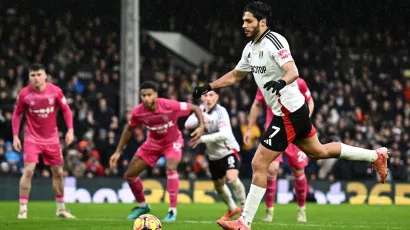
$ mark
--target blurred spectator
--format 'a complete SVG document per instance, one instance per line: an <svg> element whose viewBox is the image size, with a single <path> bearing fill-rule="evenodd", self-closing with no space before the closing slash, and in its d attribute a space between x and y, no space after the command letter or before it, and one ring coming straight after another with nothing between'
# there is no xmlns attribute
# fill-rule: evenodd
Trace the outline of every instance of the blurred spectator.
<svg viewBox="0 0 410 230"><path fill-rule="evenodd" d="M100 162L100 155L98 151L96 150L92 150L89 155L88 157L89 157L86 163L85 164L86 168L85 171L86 177L91 178L96 177L100 177L105 175L104 167L103 166Z"/></svg>
<svg viewBox="0 0 410 230"><path fill-rule="evenodd" d="M22 160L21 154L17 152L13 149L13 146L11 142L6 142L5 147L5 152L4 157L5 155L5 159L11 166L15 165L19 167Z"/></svg>
<svg viewBox="0 0 410 230"><path fill-rule="evenodd" d="M186 155L185 159L183 166L185 163L185 172L187 177L193 179L198 178L196 177L201 178L210 177L210 175L208 163L207 159L204 155L200 154L197 154L195 158L195 162L193 162L192 170L190 167L187 163L191 163L193 159L187 156ZM193 170L192 171L192 172L189 171Z"/></svg>
<svg viewBox="0 0 410 230"><path fill-rule="evenodd" d="M269 27L287 37L301 76L306 80L315 101L315 110L312 118L321 142L341 141L366 148L387 147L396 153L389 164L392 180L407 180L410 173L410 61L408 56L410 36L399 12L395 11L392 3L382 6L395 12L389 19L396 22L394 27L387 26L377 15L356 14L348 9L351 5L347 3L329 17L325 9L337 6L331 1L318 1L328 7L317 7L291 0L285 3L293 6L273 9L279 16ZM73 112L76 141L75 147L62 145L66 162L66 173L75 177L121 176L138 148L146 139L146 130L138 127L124 150L118 170L108 169L108 160L115 148L123 129L128 124L133 104L128 106L123 117L119 117L119 84L121 77L119 66L121 61L119 27L120 5L110 1L92 6L99 10L90 10L79 0L69 6L83 9L66 12L40 11L34 9L44 9L41 4L25 8L13 7L14 1L9 3L15 10L15 15L8 14L1 6L0 70L0 170L19 173L18 164L8 165L6 156L5 141L12 141L11 118L17 93L28 81L27 62L41 62L47 66L49 81L61 86ZM187 6L176 13L173 9L174 2L164 2L155 10L155 14L141 12L141 80L153 79L158 83L160 96L197 103L191 96L193 86L216 79L236 66L246 41L240 26L241 19L231 16L242 11L243 1L230 0L218 2L217 17L208 17L207 12L214 10L213 1L199 2L180 0L181 5ZM242 144L242 137L247 128L247 115L256 92L256 85L251 73L240 82L231 87L220 90L220 102L230 113L233 132L242 147L242 160L241 177L251 177L250 163L264 128L265 116L261 114L252 130L251 144L247 146ZM181 32L215 55L214 61L205 61L194 68L189 68L148 34L145 29ZM367 163L338 160L326 160L318 162L311 160L307 170L313 179L349 180L353 178L371 179L376 176ZM187 178L208 177L206 157L185 146L179 173ZM314 7L318 17L313 18L308 14L301 14L295 18L280 17L290 13L296 6L302 9ZM156 176L163 175L164 165L159 162L150 175ZM64 9L65 2L57 4L49 3L48 9ZM357 2L355 9L366 9L367 4ZM11 159L17 159L15 152L9 150ZM59 117L59 127L62 132L65 127ZM150 1L141 1L142 9ZM189 131L184 131L185 139L189 139ZM39 171L38 175L47 175L46 171ZM374 28L367 25L379 25Z"/></svg>
<svg viewBox="0 0 410 230"><path fill-rule="evenodd" d="M3 147L1 145L0 148L0 163L5 162L6 162L5 151Z"/></svg>
<svg viewBox="0 0 410 230"><path fill-rule="evenodd" d="M391 175L393 181L407 181L408 175L408 173L406 167L399 154L394 154L391 158L391 163L389 168Z"/></svg>

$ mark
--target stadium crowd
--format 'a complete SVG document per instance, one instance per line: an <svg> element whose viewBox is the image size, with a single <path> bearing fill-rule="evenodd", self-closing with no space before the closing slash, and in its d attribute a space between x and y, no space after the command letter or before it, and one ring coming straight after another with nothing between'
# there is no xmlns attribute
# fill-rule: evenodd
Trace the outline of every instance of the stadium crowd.
<svg viewBox="0 0 410 230"><path fill-rule="evenodd" d="M137 148L145 141L146 131L138 128L125 150L119 168L113 171L108 168L108 159L115 149L123 127L128 123L132 108L128 107L123 117L119 117L120 45L118 26L110 18L91 15L80 20L71 13L65 13L52 18L35 11L23 11L0 8L0 112L0 172L10 174L21 174L23 154L12 149L11 117L16 97L20 89L28 83L27 63L42 63L46 65L49 76L48 80L62 88L73 112L76 142L69 146L63 146L65 161L65 174L78 177L121 176ZM410 33L401 27L377 29L352 29L348 27L333 28L327 24L320 24L313 28L300 25L284 26L277 23L270 28L284 35L288 40L301 77L305 79L311 91L315 104L315 109L312 120L323 142L342 141L347 144L368 148L387 147L391 149L389 181L408 181L410 173L410 70L409 49ZM180 31L196 40L216 56L213 62L204 62L193 71L187 71L176 65L166 49L149 37L147 31L141 31L141 58L142 80L153 79L158 83L160 96L194 103L190 92L196 85L216 79L235 66L246 42L238 24L223 23L223 18L213 18L199 27L195 24L183 28L176 26L181 19L176 16L167 17L168 23L151 22L150 15L143 15L142 19L144 28ZM241 83L220 91L220 102L230 113L233 131L242 148L241 152L242 160L241 176L249 178L251 173L250 163L263 130L264 114L260 114L257 125L252 129L252 144L248 146L242 143L242 134L246 131L248 114L256 92L256 85L250 73ZM311 180L359 180L377 178L368 163L333 160L310 161L306 171ZM179 169L182 178L208 178L207 161L202 150L191 149L186 145ZM165 176L164 162L162 158L153 169L146 172L146 176ZM49 177L50 173L41 163L36 172L38 176ZM280 176L290 177L290 171L285 158ZM62 139L65 127L61 125L60 130ZM190 132L183 130L187 141ZM64 123L61 117L59 124Z"/></svg>

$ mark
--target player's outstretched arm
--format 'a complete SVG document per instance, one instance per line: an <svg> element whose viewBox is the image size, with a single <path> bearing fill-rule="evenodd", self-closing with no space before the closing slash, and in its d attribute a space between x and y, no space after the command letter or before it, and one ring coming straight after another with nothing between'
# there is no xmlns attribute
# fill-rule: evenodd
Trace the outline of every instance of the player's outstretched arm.
<svg viewBox="0 0 410 230"><path fill-rule="evenodd" d="M235 83L240 81L245 77L248 72L239 71L235 69L227 73L220 78L213 82L207 85L203 86L198 86L194 88L193 92L193 96L194 98L198 98L202 95L214 89L218 88L222 88L235 84Z"/></svg>
<svg viewBox="0 0 410 230"><path fill-rule="evenodd" d="M240 81L245 77L248 72L244 72L233 69L233 70L227 73L220 78L210 84L211 88L213 89L226 87L234 84Z"/></svg>
<svg viewBox="0 0 410 230"><path fill-rule="evenodd" d="M203 134L204 132L204 118L200 109L199 106L192 104L190 104L190 111L194 113L199 123L199 126L191 133L191 137L192 137L190 141L191 142L198 140Z"/></svg>
<svg viewBox="0 0 410 230"><path fill-rule="evenodd" d="M243 137L243 142L247 145L249 145L251 133L252 128L256 122L257 118L259 114L262 110L262 103L259 101L255 99L253 103L251 108L250 113L248 120L248 128L244 136Z"/></svg>
<svg viewBox="0 0 410 230"><path fill-rule="evenodd" d="M116 150L110 159L110 165L111 169L115 169L117 166L118 161L122 151L130 139L132 135L132 133L135 128L136 127L132 127L129 125L127 125L122 134L118 145Z"/></svg>

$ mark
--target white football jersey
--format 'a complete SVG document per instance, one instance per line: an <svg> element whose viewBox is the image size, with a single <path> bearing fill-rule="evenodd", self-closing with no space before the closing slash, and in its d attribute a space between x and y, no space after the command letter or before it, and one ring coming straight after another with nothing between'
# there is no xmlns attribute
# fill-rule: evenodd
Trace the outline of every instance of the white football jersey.
<svg viewBox="0 0 410 230"><path fill-rule="evenodd" d="M208 112L206 112L203 103L200 106L202 112L209 122L205 124L205 128L206 132L201 138L201 142L206 144L207 150L208 155L210 160L217 160L222 158L237 151L238 152L240 151L240 147L233 134L230 121L230 118L227 111L222 105L216 104L215 107ZM198 121L195 114L191 114L188 118L185 124L185 128L193 128L198 126Z"/></svg>
<svg viewBox="0 0 410 230"><path fill-rule="evenodd" d="M236 70L244 72L252 72L256 82L262 93L266 102L271 108L273 112L276 116L283 116L287 113L292 113L301 107L306 102L303 96L300 92L296 81L286 86L280 91L280 97L273 93L271 88L270 92L263 88L266 83L273 80L280 80L286 73L281 67L286 63L293 60L287 40L283 36L268 29L265 31L257 42L250 41L244 48L241 59L235 68Z"/></svg>

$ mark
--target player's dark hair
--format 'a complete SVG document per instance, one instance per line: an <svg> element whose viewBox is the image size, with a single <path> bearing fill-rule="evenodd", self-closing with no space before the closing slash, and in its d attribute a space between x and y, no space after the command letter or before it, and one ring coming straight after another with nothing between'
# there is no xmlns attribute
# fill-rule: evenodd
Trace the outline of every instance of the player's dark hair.
<svg viewBox="0 0 410 230"><path fill-rule="evenodd" d="M157 92L157 84L155 82L151 81L145 81L141 84L140 89L140 90L145 89L151 89L155 92Z"/></svg>
<svg viewBox="0 0 410 230"><path fill-rule="evenodd" d="M272 17L271 8L268 4L265 3L260 1L254 1L256 2L252 2L246 5L243 11L244 12L249 12L253 14L255 18L259 21L263 19L269 20Z"/></svg>
<svg viewBox="0 0 410 230"><path fill-rule="evenodd" d="M41 64L36 63L31 65L30 64L29 71L29 72L34 71L45 70L45 66Z"/></svg>

